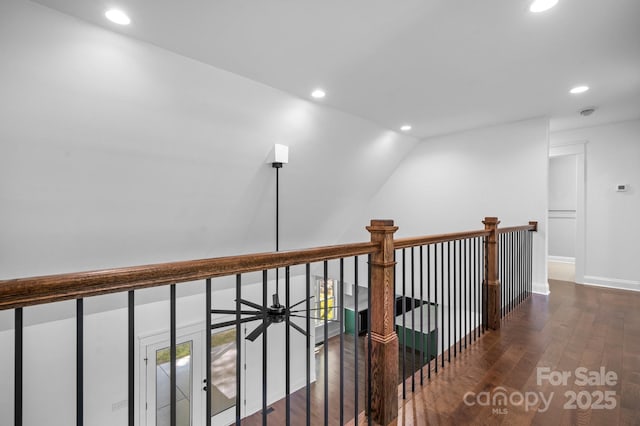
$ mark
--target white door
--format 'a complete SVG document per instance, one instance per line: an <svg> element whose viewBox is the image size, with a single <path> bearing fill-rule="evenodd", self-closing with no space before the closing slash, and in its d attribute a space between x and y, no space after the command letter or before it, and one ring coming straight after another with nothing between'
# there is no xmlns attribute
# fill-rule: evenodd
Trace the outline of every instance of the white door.
<svg viewBox="0 0 640 426"><path fill-rule="evenodd" d="M176 374L177 426L202 426L203 422L204 385L202 380L204 363L203 356L203 331L195 331L187 329L177 330L176 349ZM169 333L163 333L143 339L141 350L144 368L142 396L143 424L147 426L170 426L170 372Z"/></svg>
<svg viewBox="0 0 640 426"><path fill-rule="evenodd" d="M206 393L204 380L206 376L205 372L204 331L194 327L177 330L176 367L177 426L200 426L205 424L205 415ZM141 410L143 420L141 424L148 426L170 426L170 394L169 333L162 333L142 339L140 352L142 356L141 371L144 371L141 385L142 405ZM211 396L212 426L225 426L235 423L236 405L236 327L213 330L211 336L211 379L212 383ZM245 365L244 356L246 344L243 338L241 367ZM246 414L243 402L241 414ZM246 329L243 325L241 333L246 334Z"/></svg>

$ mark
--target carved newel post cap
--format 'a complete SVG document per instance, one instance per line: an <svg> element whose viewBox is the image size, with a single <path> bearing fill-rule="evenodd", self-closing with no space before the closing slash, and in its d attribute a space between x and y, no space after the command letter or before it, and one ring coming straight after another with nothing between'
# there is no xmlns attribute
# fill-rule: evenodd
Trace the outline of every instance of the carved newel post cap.
<svg viewBox="0 0 640 426"><path fill-rule="evenodd" d="M394 226L394 221L389 219L372 219L371 222L371 226Z"/></svg>
<svg viewBox="0 0 640 426"><path fill-rule="evenodd" d="M497 217L485 217L484 221L483 219L483 224L488 225L498 225L500 222Z"/></svg>

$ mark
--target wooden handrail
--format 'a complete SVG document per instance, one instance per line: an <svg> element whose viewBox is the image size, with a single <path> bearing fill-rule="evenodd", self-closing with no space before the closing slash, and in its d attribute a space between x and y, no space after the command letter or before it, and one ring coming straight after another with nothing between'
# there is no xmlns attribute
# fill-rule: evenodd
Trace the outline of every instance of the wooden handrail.
<svg viewBox="0 0 640 426"><path fill-rule="evenodd" d="M251 272L374 253L380 248L374 242L364 242L299 250L253 254L128 267L84 272L4 280L0 280L0 310L9 309L133 290ZM490 230L475 230L427 236L394 239L394 248L399 249L450 241L489 236ZM529 225L517 226L498 229L498 234L525 230L537 231L537 222L529 222Z"/></svg>
<svg viewBox="0 0 640 426"><path fill-rule="evenodd" d="M477 230L475 231L469 231L436 235L428 236L403 238L394 240L394 248L398 249L407 248L443 242L480 237L485 237L489 235L491 231L481 230Z"/></svg>
<svg viewBox="0 0 640 426"><path fill-rule="evenodd" d="M499 234L516 232L521 231L537 231L537 222L530 222L530 224L528 225L517 226L501 228L498 228L498 232Z"/></svg>
<svg viewBox="0 0 640 426"><path fill-rule="evenodd" d="M354 256L371 254L378 250L379 245L371 242L330 246L300 250L264 253L138 266L84 272L5 280L0 281L0 310L9 309L54 302L159 286L252 272Z"/></svg>

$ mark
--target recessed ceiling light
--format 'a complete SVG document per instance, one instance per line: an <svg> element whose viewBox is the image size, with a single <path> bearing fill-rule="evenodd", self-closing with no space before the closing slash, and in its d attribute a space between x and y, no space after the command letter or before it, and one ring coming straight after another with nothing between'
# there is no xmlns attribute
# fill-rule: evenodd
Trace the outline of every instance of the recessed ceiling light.
<svg viewBox="0 0 640 426"><path fill-rule="evenodd" d="M106 18L115 23L121 25L126 25L130 24L131 20L130 20L129 16L122 11L117 9L109 9L105 14Z"/></svg>
<svg viewBox="0 0 640 426"><path fill-rule="evenodd" d="M315 89L311 94L312 97L318 99L324 98L326 95L325 91L321 89Z"/></svg>
<svg viewBox="0 0 640 426"><path fill-rule="evenodd" d="M573 87L570 91L571 94L578 94L583 93L589 90L589 87L587 86L575 86L577 87Z"/></svg>
<svg viewBox="0 0 640 426"><path fill-rule="evenodd" d="M543 12L550 9L555 6L558 2L558 0L533 0L529 8L530 12L536 13Z"/></svg>
<svg viewBox="0 0 640 426"><path fill-rule="evenodd" d="M400 130L405 132L411 130L412 128L412 126L407 124L400 126Z"/></svg>

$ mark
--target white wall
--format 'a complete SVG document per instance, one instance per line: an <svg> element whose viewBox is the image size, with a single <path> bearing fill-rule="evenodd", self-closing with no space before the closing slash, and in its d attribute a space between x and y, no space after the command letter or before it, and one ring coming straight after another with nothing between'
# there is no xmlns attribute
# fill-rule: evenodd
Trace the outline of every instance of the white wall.
<svg viewBox="0 0 640 426"><path fill-rule="evenodd" d="M637 261L637 246L640 239L640 225L637 220L640 215L640 119L600 126L553 133L550 138L552 145L560 145L577 141L586 141L586 194L585 283L637 290L640 290L640 265ZM619 183L630 184L630 189L626 192L616 192L615 187Z"/></svg>
<svg viewBox="0 0 640 426"><path fill-rule="evenodd" d="M281 172L281 249L333 244L417 140L366 121L287 94L255 82L83 22L31 2L8 0L0 2L0 115L3 121L0 130L0 279L273 250L275 237L275 171L266 163L274 142L290 146L290 162ZM358 226L358 240L368 239L363 223Z"/></svg>
<svg viewBox="0 0 640 426"><path fill-rule="evenodd" d="M486 216L497 216L501 221L500 227L526 224L531 220L538 220L539 226L534 241L534 291L546 293L548 289L546 268L548 133L548 119L535 119L428 139L416 146L377 193L356 223L362 222L368 216L379 218L393 218L399 229L396 236L410 236L483 229L482 219Z"/></svg>

